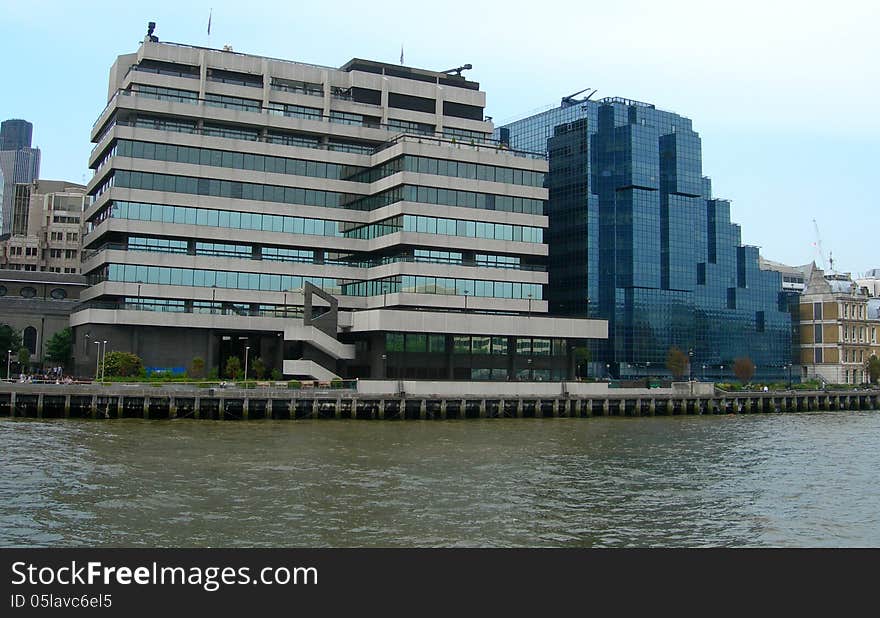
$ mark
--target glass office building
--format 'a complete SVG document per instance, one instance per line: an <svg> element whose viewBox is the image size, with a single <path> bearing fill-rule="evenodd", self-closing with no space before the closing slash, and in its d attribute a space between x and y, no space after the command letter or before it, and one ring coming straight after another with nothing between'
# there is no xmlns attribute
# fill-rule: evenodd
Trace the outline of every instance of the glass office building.
<svg viewBox="0 0 880 618"><path fill-rule="evenodd" d="M592 370L598 374L626 377L666 374L666 355L674 345L691 358L689 373L695 378L731 379L734 359L748 356L756 366L756 379L784 379L791 359L791 323L779 273L759 269L758 248L741 244L740 227L730 221L730 202L712 197L710 180L701 174L701 141L688 118L656 109L653 105L619 98L596 100L564 100L562 106L501 127L496 135L513 149L546 150L550 159L548 216L549 274L548 299L551 313L609 319L609 340L595 343Z"/></svg>

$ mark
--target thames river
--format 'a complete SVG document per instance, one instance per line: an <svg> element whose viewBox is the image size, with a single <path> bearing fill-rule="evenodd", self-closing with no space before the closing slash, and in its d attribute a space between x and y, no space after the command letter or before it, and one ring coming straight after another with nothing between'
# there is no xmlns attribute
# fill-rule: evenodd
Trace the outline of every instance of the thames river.
<svg viewBox="0 0 880 618"><path fill-rule="evenodd" d="M0 420L0 546L293 547L525 547L880 546L880 413L868 411L695 417L470 420L462 421L284 421Z"/></svg>

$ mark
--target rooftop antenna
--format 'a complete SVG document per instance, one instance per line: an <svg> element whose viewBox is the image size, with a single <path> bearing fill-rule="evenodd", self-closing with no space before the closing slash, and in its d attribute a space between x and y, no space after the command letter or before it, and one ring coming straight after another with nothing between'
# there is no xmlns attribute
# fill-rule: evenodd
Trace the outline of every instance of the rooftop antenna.
<svg viewBox="0 0 880 618"><path fill-rule="evenodd" d="M815 234L815 239L813 243L815 250L815 257L819 258L821 268L824 269L825 267L825 258L824 253L822 249L822 245L818 225L815 219L813 219L814 230Z"/></svg>
<svg viewBox="0 0 880 618"><path fill-rule="evenodd" d="M148 27L147 34L145 40L148 40L152 42L159 42L158 37L154 36L153 33L156 27L156 22L150 21L148 23Z"/></svg>
<svg viewBox="0 0 880 618"><path fill-rule="evenodd" d="M462 66L444 71L442 72L450 75L454 74L462 78L461 72L465 70L470 70L473 68L471 64L464 64Z"/></svg>

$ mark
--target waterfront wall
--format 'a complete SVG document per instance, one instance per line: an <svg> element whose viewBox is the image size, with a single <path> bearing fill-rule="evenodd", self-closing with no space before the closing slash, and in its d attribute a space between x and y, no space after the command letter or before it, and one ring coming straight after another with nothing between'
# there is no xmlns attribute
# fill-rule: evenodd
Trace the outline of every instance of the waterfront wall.
<svg viewBox="0 0 880 618"><path fill-rule="evenodd" d="M0 416L37 418L160 419L190 418L220 420L337 418L342 419L432 419L629 416L795 412L826 410L863 410L880 409L880 390L847 391L723 392L691 392L691 384L675 385L669 389L613 389L601 384L577 384L584 389L570 389L571 383L517 383L515 389L510 383L428 383L384 381L371 385L359 385L359 389L272 389L194 388L190 386L8 384L0 384Z"/></svg>

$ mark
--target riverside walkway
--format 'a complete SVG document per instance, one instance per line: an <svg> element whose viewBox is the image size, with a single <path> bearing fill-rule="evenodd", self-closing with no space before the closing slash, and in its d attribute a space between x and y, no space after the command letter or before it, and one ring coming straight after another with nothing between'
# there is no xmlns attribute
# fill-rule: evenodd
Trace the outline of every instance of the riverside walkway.
<svg viewBox="0 0 880 618"><path fill-rule="evenodd" d="M286 383L268 384L253 388L205 387L189 384L52 384L0 383L0 417L118 419L122 418L239 420L254 419L433 419L633 416L801 412L825 410L880 410L880 390L724 392L707 383L674 383L671 388L632 389L612 388L606 383L558 382L467 382L358 381L355 388L286 388Z"/></svg>

